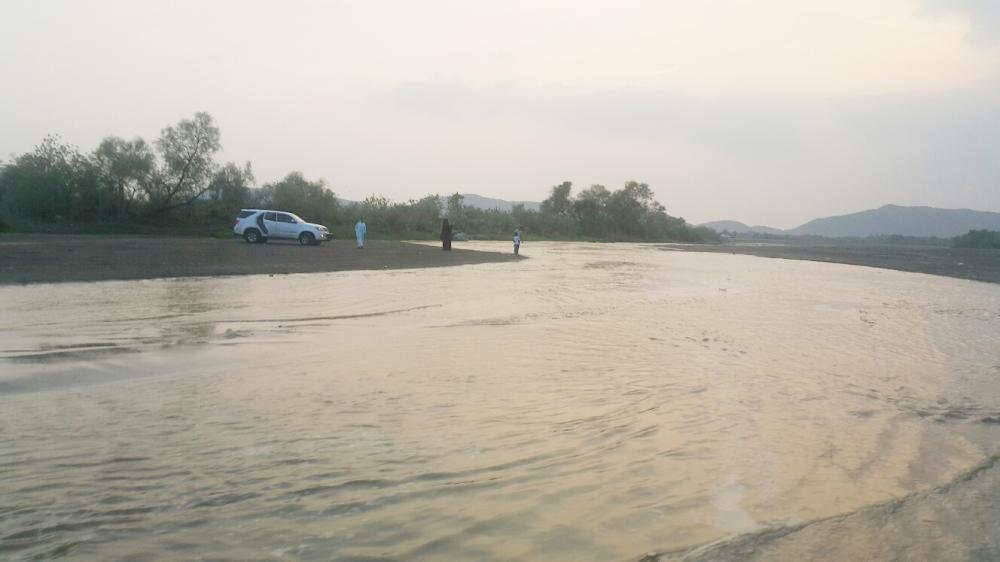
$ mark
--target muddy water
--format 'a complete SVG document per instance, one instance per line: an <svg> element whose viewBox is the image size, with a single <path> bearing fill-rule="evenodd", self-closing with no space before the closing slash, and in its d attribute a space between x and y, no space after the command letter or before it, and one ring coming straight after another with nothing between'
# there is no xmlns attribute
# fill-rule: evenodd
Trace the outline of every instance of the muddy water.
<svg viewBox="0 0 1000 562"><path fill-rule="evenodd" d="M0 557L302 559L373 560L627 560L777 527L791 527L945 486L1000 450L1000 286L860 267L669 251L649 245L526 244L519 263L420 270L1 287L0 299Z"/></svg>

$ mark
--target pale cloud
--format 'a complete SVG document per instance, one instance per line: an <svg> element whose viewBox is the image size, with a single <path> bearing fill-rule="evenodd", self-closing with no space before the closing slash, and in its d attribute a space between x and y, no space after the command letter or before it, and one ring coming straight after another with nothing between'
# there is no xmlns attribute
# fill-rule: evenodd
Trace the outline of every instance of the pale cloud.
<svg viewBox="0 0 1000 562"><path fill-rule="evenodd" d="M1000 41L1000 4L994 0L920 0L927 14L933 17L937 17L943 14L949 14L966 19L966 25L973 31L973 38L978 41L995 43Z"/></svg>
<svg viewBox="0 0 1000 562"><path fill-rule="evenodd" d="M8 24L0 38L0 73L5 85L0 112L0 157L27 149L53 131L88 149L107 134L155 136L162 126L205 109L221 124L226 159L253 161L260 180L271 181L294 169L325 179L342 195L356 199L375 192L401 199L437 192L467 191L514 199L542 199L550 186L565 179L616 186L631 178L650 182L668 208L695 221L728 218L788 227L818 215L892 203L1000 209L1000 161L989 153L1000 133L1000 41L983 40L996 9L980 0L813 0L595 1L215 1L6 1L1 9Z"/></svg>
<svg viewBox="0 0 1000 562"><path fill-rule="evenodd" d="M698 2L619 2L611 10L605 2L570 2L504 3L486 4L471 2L430 3L444 10L428 9L428 3L393 4L397 9L378 13L377 23L407 46L387 63L378 44L366 55L366 77L372 80L405 81L437 76L461 79L468 82L545 86L566 91L635 87L658 89L682 96L721 98L823 98L962 89L973 86L997 70L1000 51L968 43L969 19L960 14L944 13L931 17L918 5L906 0L773 1L709 0ZM348 32L349 41L365 41L364 36Z"/></svg>

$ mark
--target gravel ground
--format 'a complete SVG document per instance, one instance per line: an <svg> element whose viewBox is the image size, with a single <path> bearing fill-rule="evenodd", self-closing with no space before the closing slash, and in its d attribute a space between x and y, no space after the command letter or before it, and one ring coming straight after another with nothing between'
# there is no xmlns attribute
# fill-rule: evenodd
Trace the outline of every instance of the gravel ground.
<svg viewBox="0 0 1000 562"><path fill-rule="evenodd" d="M335 240L317 246L301 246L295 241L250 245L239 239L166 237L9 234L0 236L0 284L45 283L99 280L228 275L304 273L354 270L403 269L514 261L514 255L458 249L448 252L430 246L394 241L369 241L363 250L356 249L353 241Z"/></svg>

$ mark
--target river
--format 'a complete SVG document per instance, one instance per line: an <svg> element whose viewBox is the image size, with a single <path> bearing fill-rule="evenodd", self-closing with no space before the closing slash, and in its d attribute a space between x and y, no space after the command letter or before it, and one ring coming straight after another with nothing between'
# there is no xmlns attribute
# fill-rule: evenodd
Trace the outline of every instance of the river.
<svg viewBox="0 0 1000 562"><path fill-rule="evenodd" d="M526 242L521 262L448 268L39 285L0 288L0 558L394 560L634 560L648 553L674 552L769 529L791 528L947 486L1000 452L1000 286L862 267L676 251L653 245ZM507 244L479 242L468 247L509 251Z"/></svg>

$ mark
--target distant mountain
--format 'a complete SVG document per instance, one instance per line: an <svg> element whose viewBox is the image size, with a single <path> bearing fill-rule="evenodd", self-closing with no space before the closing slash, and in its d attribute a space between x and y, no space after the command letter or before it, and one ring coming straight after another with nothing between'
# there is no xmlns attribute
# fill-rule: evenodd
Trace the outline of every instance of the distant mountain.
<svg viewBox="0 0 1000 562"><path fill-rule="evenodd" d="M538 211L540 208L540 202L524 201L511 201L500 199L484 197L476 194L462 194L464 205L474 207L485 210L497 209L506 212L510 212L515 204L523 204L526 210L531 210ZM359 204L361 202L338 198L338 200L341 204L346 206ZM443 206L447 205L448 196L438 196Z"/></svg>
<svg viewBox="0 0 1000 562"><path fill-rule="evenodd" d="M871 235L903 235L908 236L949 238L964 234L974 229L1000 230L1000 213L959 209L944 209L929 207L907 207L892 205L886 205L880 208L844 215L815 219L784 233L792 235L817 235L831 237L863 237Z"/></svg>
<svg viewBox="0 0 1000 562"><path fill-rule="evenodd" d="M500 199L485 197L474 194L462 194L464 205L474 207L485 210L492 210L494 209L506 212L510 212L514 205L523 204L526 210L532 210L536 211L540 209L540 203L529 201L511 201ZM443 204L447 205L447 196L441 196Z"/></svg>
<svg viewBox="0 0 1000 562"><path fill-rule="evenodd" d="M741 222L728 220L726 221L715 221L701 224L700 226L710 228L720 233L727 231L731 233L747 233L751 232L769 234L784 234L782 230L765 226L749 226Z"/></svg>

